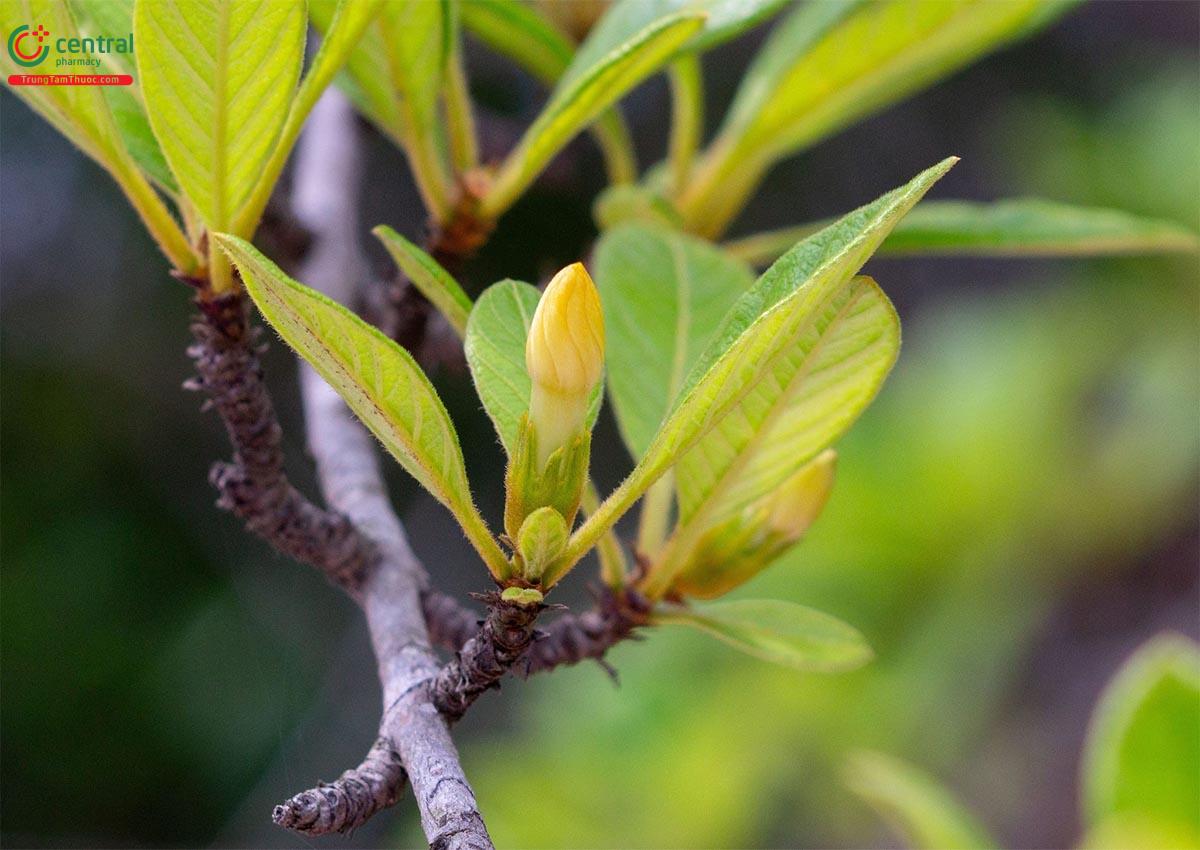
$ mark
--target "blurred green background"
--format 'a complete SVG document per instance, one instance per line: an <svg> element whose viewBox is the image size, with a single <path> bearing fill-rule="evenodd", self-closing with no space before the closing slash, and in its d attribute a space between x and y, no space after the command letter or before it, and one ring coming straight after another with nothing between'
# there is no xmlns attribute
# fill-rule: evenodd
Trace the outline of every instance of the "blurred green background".
<svg viewBox="0 0 1200 850"><path fill-rule="evenodd" d="M865 746L897 754L941 777L1012 847L1064 847L1078 836L1076 770L1088 715L1105 680L1143 639L1166 628L1197 636L1200 385L1200 275L1195 256L1078 261L892 260L867 267L901 308L906 337L900 363L877 402L840 447L839 484L824 517L798 552L739 593L811 603L860 627L879 659L854 675L805 676L753 662L697 634L665 630L614 651L619 689L593 664L511 684L482 700L461 725L459 747L497 843L513 847L809 847L889 844L875 817L839 783L846 753ZM369 846L422 843L411 799L350 836L307 841L272 827L271 805L355 763L373 739L380 698L364 627L353 606L310 571L279 557L213 506L206 465L228 452L217 421L178 387L187 374L188 301L108 179L5 91L0 97L1 448L0 838L6 846ZM1006 50L778 168L735 229L740 233L836 214L873 198L948 153L965 157L934 195L985 199L1024 195L1111 206L1200 226L1200 20L1194 3L1106 3L1085 5L1036 38ZM594 236L588 209L602 169L588 138L562 156L465 274L474 289L501 276L534 278L580 255ZM486 588L485 574L443 511L397 471L393 491L416 547L442 586L459 593ZM476 48L469 58L491 148L503 150L539 103L535 84ZM463 373L443 369L434 380L448 395L485 513L500 514L501 455ZM423 222L401 156L372 135L363 219L419 236ZM296 478L310 491L291 356L276 344L267 360ZM662 156L666 86L656 79L626 102L644 163ZM763 30L705 57L712 123L716 121ZM629 465L606 413L594 463L601 485L613 486ZM581 574L563 599L584 605Z"/></svg>

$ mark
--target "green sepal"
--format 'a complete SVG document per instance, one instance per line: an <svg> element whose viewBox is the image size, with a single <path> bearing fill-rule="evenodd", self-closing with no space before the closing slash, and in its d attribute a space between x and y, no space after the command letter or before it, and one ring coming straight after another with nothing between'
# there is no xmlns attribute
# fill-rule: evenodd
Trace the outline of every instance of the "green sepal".
<svg viewBox="0 0 1200 850"><path fill-rule="evenodd" d="M537 583L548 566L562 553L569 535L569 528L563 516L554 507L546 506L533 511L524 519L516 540L517 548L516 563L523 577L531 583Z"/></svg>
<svg viewBox="0 0 1200 850"><path fill-rule="evenodd" d="M550 455L544 467L537 468L537 434L527 414L521 417L514 451L510 458L506 476L505 531L512 540L519 541L521 528L527 517L539 508L548 506L554 508L562 517L569 530L578 510L583 487L587 477L590 454L591 432L587 428Z"/></svg>
<svg viewBox="0 0 1200 850"><path fill-rule="evenodd" d="M500 596L501 601L514 603L525 606L541 605L544 599L544 595L538 590L534 588L524 588L511 586L504 589Z"/></svg>

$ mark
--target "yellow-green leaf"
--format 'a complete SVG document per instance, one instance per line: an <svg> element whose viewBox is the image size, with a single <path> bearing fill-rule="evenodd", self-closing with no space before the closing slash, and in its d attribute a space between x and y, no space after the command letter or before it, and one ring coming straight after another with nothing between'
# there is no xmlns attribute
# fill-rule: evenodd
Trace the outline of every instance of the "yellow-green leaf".
<svg viewBox="0 0 1200 850"><path fill-rule="evenodd" d="M607 359L608 386L621 435L635 458L641 458L671 408L686 376L735 301L753 283L753 272L705 241L662 227L630 223L606 232L595 248L595 276L604 309L606 333L609 341Z"/></svg>
<svg viewBox="0 0 1200 850"><path fill-rule="evenodd" d="M1000 846L964 807L944 788L932 778L908 764L881 753L864 751L855 754L849 759L845 772L845 784L875 809L886 821L900 832L908 846L917 850L989 850Z"/></svg>
<svg viewBox="0 0 1200 850"><path fill-rule="evenodd" d="M1142 823L1159 824L1168 832L1184 832L1200 840L1200 647L1181 635L1166 634L1150 640L1126 662L1104 692L1092 718L1082 769L1084 819L1093 826Z"/></svg>
<svg viewBox="0 0 1200 850"><path fill-rule="evenodd" d="M336 5L330 12L317 53L302 80L288 111L287 118L266 164L259 175L250 199L239 216L234 231L248 235L255 229L305 121L322 93L342 67L370 24L379 13L384 0L336 0Z"/></svg>
<svg viewBox="0 0 1200 850"><path fill-rule="evenodd" d="M801 671L836 672L855 669L870 661L874 655L863 636L854 628L833 616L794 603L776 600L737 600L692 607L661 607L653 616L654 623L683 625L698 629L752 656Z"/></svg>
<svg viewBox="0 0 1200 850"><path fill-rule="evenodd" d="M764 381L769 381L780 357L787 357L795 338L840 290L844 289L894 226L957 161L949 158L916 176L912 181L848 215L803 242L774 264L735 304L689 374L674 407L634 471L573 536L568 552L569 557L581 557L602 531L617 520L651 484Z"/></svg>
<svg viewBox="0 0 1200 850"><path fill-rule="evenodd" d="M285 276L276 266L246 241L225 234L213 237L236 264L246 288L265 318L287 343L316 369L408 472L454 514L482 558L498 578L507 575L508 565L472 500L459 441L449 415L432 385L408 352L341 305Z"/></svg>
<svg viewBox="0 0 1200 850"><path fill-rule="evenodd" d="M178 224L148 181L133 154L128 149L122 129L127 125L132 129L138 117L115 119L103 86L12 86L12 91L57 130L113 176L161 249L175 268L189 273L195 269L198 259ZM11 34L19 28L41 24L49 30L54 40L73 37L79 33L74 16L64 0L7 0L0 4L0 29ZM9 74L26 73L31 69L19 66L6 53L0 61L6 81ZM115 100L124 107L128 105L128 96L116 95Z"/></svg>
<svg viewBox="0 0 1200 850"><path fill-rule="evenodd" d="M679 203L691 228L706 234L718 234L742 205L772 163L811 144L957 70L984 53L1029 31L1031 24L1049 21L1045 0L875 0L826 0L801 4L776 30L747 72L715 140L695 169L699 178L687 187Z"/></svg>
<svg viewBox="0 0 1200 850"><path fill-rule="evenodd" d="M557 152L581 130L628 91L662 66L703 25L704 17L690 12L660 20L586 67L572 65L557 85L546 106L502 165L491 188L481 203L481 214L493 218L497 217L511 205Z"/></svg>
<svg viewBox="0 0 1200 850"><path fill-rule="evenodd" d="M785 356L779 357L755 388L681 459L676 470L682 524L702 510L707 522L716 522L767 494L842 435L873 399L897 358L900 342L899 318L883 291L868 277L857 277L848 286L837 289L810 313L810 320L793 335Z"/></svg>
<svg viewBox="0 0 1200 850"><path fill-rule="evenodd" d="M133 75L133 84L129 86L107 86L102 88L117 128L123 139L126 147L140 169L168 192L175 193L178 188L150 127L141 98L140 86L133 53L111 50L101 55L101 60L109 65L113 72ZM133 0L69 0L82 35L95 37L128 38L133 32Z"/></svg>
<svg viewBox="0 0 1200 850"><path fill-rule="evenodd" d="M381 10L361 34L339 81L359 110L406 151L416 183L430 212L439 220L449 209L450 176L444 137L437 112L438 97L452 47L452 10L448 0L385 0ZM334 0L314 0L309 11L316 29L329 34L335 10Z"/></svg>
<svg viewBox="0 0 1200 850"><path fill-rule="evenodd" d="M449 273L432 257L389 227L381 225L373 229L372 233L382 242L397 265L410 281L443 315L461 338L465 336L468 318L472 308L472 301Z"/></svg>
<svg viewBox="0 0 1200 850"><path fill-rule="evenodd" d="M137 0L134 11L137 63L150 124L179 185L211 232L228 230L246 202L283 126L295 88L304 52L305 17L303 0Z"/></svg>
<svg viewBox="0 0 1200 850"><path fill-rule="evenodd" d="M592 29L578 51L575 68L588 68L606 54L641 31L659 21L680 13L699 13L705 16L704 26L681 49L689 51L706 50L734 37L778 11L787 0L616 0Z"/></svg>
<svg viewBox="0 0 1200 850"><path fill-rule="evenodd" d="M569 39L528 5L518 0L465 0L460 5L463 24L477 37L497 52L507 56L547 86L552 88L570 65L576 49ZM637 166L628 129L618 109L614 107L602 113L591 129L605 159L609 180L615 183L629 183L636 179Z"/></svg>
<svg viewBox="0 0 1200 850"><path fill-rule="evenodd" d="M1200 250L1200 235L1180 225L1109 209L1084 207L1037 199L1014 199L993 202L927 201L918 205L895 229L879 249L879 255L956 255L1018 257L1096 256L1146 253L1195 252ZM756 265L767 265L801 239L822 228L822 222L753 235L726 243L726 250L743 261Z"/></svg>

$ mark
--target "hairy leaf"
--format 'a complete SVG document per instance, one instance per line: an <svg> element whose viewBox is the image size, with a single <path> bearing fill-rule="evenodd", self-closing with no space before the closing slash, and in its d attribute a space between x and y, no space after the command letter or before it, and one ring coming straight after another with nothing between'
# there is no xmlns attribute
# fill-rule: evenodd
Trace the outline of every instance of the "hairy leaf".
<svg viewBox="0 0 1200 850"><path fill-rule="evenodd" d="M917 850L969 850L1000 846L962 805L933 779L912 766L892 757L876 752L858 752L849 760L845 773L846 785L878 811L883 818L901 832L908 846Z"/></svg>
<svg viewBox="0 0 1200 850"><path fill-rule="evenodd" d="M235 225L235 231L248 234L253 231L264 210L305 121L322 93L342 67L370 24L379 13L384 0L336 0L336 4L330 9L318 51L300 83L267 163L258 176L251 198Z"/></svg>
<svg viewBox="0 0 1200 850"><path fill-rule="evenodd" d="M128 151L141 170L168 192L175 193L178 189L146 116L133 54L110 51L102 55L102 60L110 65L113 72L133 75L134 83L130 86L107 86L102 89L115 123ZM81 35L90 36L126 37L133 32L133 0L70 0L69 4L77 21Z"/></svg>
<svg viewBox="0 0 1200 850"><path fill-rule="evenodd" d="M104 88L92 86L37 86L13 86L12 91L64 136L110 173L120 186L162 251L176 268L186 272L194 271L198 260L181 229L147 179L142 169L152 173L152 163L142 161L153 156L137 144L133 153L127 148L126 131L136 135L138 117L127 114L129 93L112 98L121 108L121 114L115 118ZM48 28L53 39L73 37L79 32L71 9L64 0L7 0L0 4L0 28L12 34L19 27L40 24ZM3 60L5 74L27 72L6 56Z"/></svg>
<svg viewBox="0 0 1200 850"><path fill-rule="evenodd" d="M786 349L751 392L682 458L676 470L681 524L702 511L706 523L719 522L777 487L844 433L871 402L895 362L900 345L900 321L886 296L870 278L858 277L811 308L808 321L794 332Z"/></svg>
<svg viewBox="0 0 1200 850"><path fill-rule="evenodd" d="M820 3L801 5L775 33L746 74L721 132L738 134L744 145L788 152L808 144L966 64L971 60L1020 33L1043 6L1042 0L1012 0L1000 4L989 0L946 0L934 3L917 0L880 0L876 2Z"/></svg>
<svg viewBox="0 0 1200 850"><path fill-rule="evenodd" d="M703 16L692 13L684 13L658 21L587 66L572 64L554 90L547 105L503 164L491 189L482 201L482 213L494 218L507 209L556 153L582 129L629 90L663 65L703 24Z"/></svg>
<svg viewBox="0 0 1200 850"><path fill-rule="evenodd" d="M246 287L264 317L293 349L312 365L409 473L454 514L488 565L499 576L507 571L507 564L472 501L460 445L450 417L432 385L408 352L343 306L287 277L270 261L248 243L235 237L218 234L215 239L237 265Z"/></svg>
<svg viewBox="0 0 1200 850"><path fill-rule="evenodd" d="M1195 252L1200 249L1200 235L1174 223L1141 217L1115 210L1077 206L1036 199L1014 199L988 203L963 201L927 201L918 205L894 230L878 251L880 255L1067 256L1095 256L1119 254L1171 252ZM820 222L754 235L726 243L726 251L751 264L768 264L801 239L824 226Z"/></svg>
<svg viewBox="0 0 1200 850"><path fill-rule="evenodd" d="M855 211L801 243L778 261L737 301L691 371L672 410L634 471L573 536L567 555L580 557L602 532L619 518L644 491L765 379L769 381L778 357L786 355L792 341L831 297L846 286L894 226L957 160L951 157L916 176L912 181Z"/></svg>
<svg viewBox="0 0 1200 850"><path fill-rule="evenodd" d="M706 15L704 26L680 49L689 50L704 50L730 39L778 11L788 0L619 0L608 9L581 46L567 78L593 65L605 55L640 32L662 20L683 12Z"/></svg>
<svg viewBox="0 0 1200 850"><path fill-rule="evenodd" d="M529 6L519 0L466 0L460 6L464 26L494 50L508 57L550 88L554 86L570 64L576 49L569 39ZM629 183L636 179L637 168L627 127L618 109L614 106L601 114L591 129L604 156L610 182Z"/></svg>
<svg viewBox="0 0 1200 850"><path fill-rule="evenodd" d="M835 672L856 669L871 660L873 653L863 637L857 630L833 616L790 602L775 600L738 600L708 604L691 608L660 608L653 616L654 623L686 625L705 632L752 656L803 671Z"/></svg>
<svg viewBox="0 0 1200 850"><path fill-rule="evenodd" d="M529 328L540 297L539 289L527 283L505 279L492 285L477 300L468 318L464 349L477 392L508 454L512 454L516 446L521 417L528 410L532 383L525 364L525 349ZM601 387L597 387L587 419L588 427L594 425L602 399Z"/></svg>
<svg viewBox="0 0 1200 850"><path fill-rule="evenodd" d="M1127 661L1106 689L1094 713L1085 752L1082 776L1084 813L1088 822L1097 826L1116 817L1138 819L1188 831L1194 840L1200 838L1200 648L1186 637L1168 634L1150 640Z"/></svg>
<svg viewBox="0 0 1200 850"><path fill-rule="evenodd" d="M110 171L121 168L126 160L124 145L100 86L10 86L12 92L27 103L88 156ZM32 27L40 23L51 32L50 38L71 37L79 32L74 17L66 4L60 0L6 0L0 7L0 24L7 35L23 25ZM26 73L31 70L17 65L8 55L4 54L5 77L13 73Z"/></svg>
<svg viewBox="0 0 1200 850"><path fill-rule="evenodd" d="M453 12L449 0L385 0L381 10L359 38L355 48L346 61L346 73L339 78L342 86L360 110L405 151L422 197L435 218L442 218L448 210L450 178L444 135L438 113L438 98L452 48ZM334 10L330 0L317 0L309 11L316 28L329 33Z"/></svg>
<svg viewBox="0 0 1200 850"><path fill-rule="evenodd" d="M576 50L569 39L528 5L518 0L466 0L461 5L462 23L477 37L493 49L513 60L541 81L549 85L556 83L571 62Z"/></svg>
<svg viewBox="0 0 1200 850"><path fill-rule="evenodd" d="M298 78L304 50L304 0L137 0L134 10L137 60L149 121L176 180L211 231L226 230L244 206L283 126Z"/></svg>
<svg viewBox="0 0 1200 850"><path fill-rule="evenodd" d="M432 257L389 227L381 225L371 231L384 245L400 269L412 283L444 316L461 338L465 336L468 318L472 308L472 301L449 273Z"/></svg>
<svg viewBox="0 0 1200 850"><path fill-rule="evenodd" d="M1027 32L1033 23L1045 24L1050 18L1043 0L940 0L934 3L923 0L829 0L801 4L775 31L746 74L714 142L696 169L701 178L687 188L680 200L690 227L705 234L718 234L739 209L772 162L809 145L959 69L983 53Z"/></svg>
<svg viewBox="0 0 1200 850"><path fill-rule="evenodd" d="M723 316L754 279L750 270L704 241L661 227L630 223L606 232L595 248L596 280L602 296L608 341L608 384L620 432L635 458L643 456L683 384L683 380L719 326Z"/></svg>

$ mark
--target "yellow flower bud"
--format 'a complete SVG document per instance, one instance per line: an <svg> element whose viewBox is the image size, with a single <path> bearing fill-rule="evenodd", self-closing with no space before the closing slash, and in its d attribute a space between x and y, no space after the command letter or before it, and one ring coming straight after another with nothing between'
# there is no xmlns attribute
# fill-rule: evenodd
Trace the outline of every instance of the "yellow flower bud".
<svg viewBox="0 0 1200 850"><path fill-rule="evenodd" d="M818 517L829 497L834 478L836 452L830 449L818 455L775 489L741 512L718 523L700 537L685 566L673 582L672 590L680 595L708 599L719 597L752 578L793 547Z"/></svg>
<svg viewBox="0 0 1200 850"><path fill-rule="evenodd" d="M771 494L766 504L768 527L788 540L798 540L815 521L823 509L831 493L836 463L836 451L827 449L798 471Z"/></svg>
<svg viewBox="0 0 1200 850"><path fill-rule="evenodd" d="M579 432L583 426L590 396L602 376L604 357L604 327L599 295L587 271L580 262L563 269L552 279L542 296L533 317L526 344L526 366L532 382L529 417L538 441L538 463L542 465L551 454Z"/></svg>

